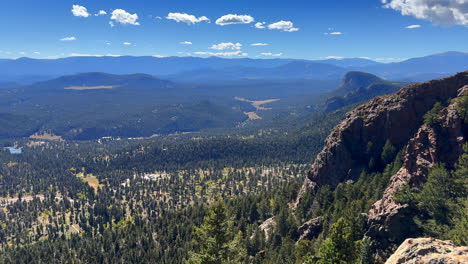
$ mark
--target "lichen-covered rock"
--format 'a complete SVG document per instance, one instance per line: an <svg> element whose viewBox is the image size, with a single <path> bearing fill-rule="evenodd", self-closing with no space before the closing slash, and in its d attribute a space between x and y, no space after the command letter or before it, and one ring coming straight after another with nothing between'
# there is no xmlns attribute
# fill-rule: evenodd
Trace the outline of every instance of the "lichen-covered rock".
<svg viewBox="0 0 468 264"><path fill-rule="evenodd" d="M386 264L463 264L468 263L468 247L457 247L450 241L444 241L431 238L411 238L405 240L398 248L395 252L386 262Z"/></svg>

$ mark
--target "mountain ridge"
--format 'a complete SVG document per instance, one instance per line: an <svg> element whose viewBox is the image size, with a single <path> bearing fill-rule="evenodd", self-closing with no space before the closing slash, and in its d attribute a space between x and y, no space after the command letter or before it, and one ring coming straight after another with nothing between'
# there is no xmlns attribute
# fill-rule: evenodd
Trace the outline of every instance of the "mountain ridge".
<svg viewBox="0 0 468 264"><path fill-rule="evenodd" d="M336 78L336 74L329 74L336 72L337 68L342 68L340 78L347 72L352 70L369 72L385 78L395 80L406 79L420 81L420 79L428 80L434 77L446 76L468 68L468 54L463 52L448 52L440 54L431 55L388 64L358 58L348 59L309 60L293 59L272 59L228 58L212 57L207 58L193 57L160 57L143 56L139 57L131 56L125 56L113 57L109 56L99 57L86 56L80 57L71 57L55 59L41 59L21 58L14 60L0 60L0 71L3 76L25 76L38 75L57 76L89 72L105 72L113 74L121 74L142 73L154 75L161 77L203 69L214 69L221 71L231 67L241 67L254 68L260 71L284 66L290 63L302 63L306 66L310 63L323 63L323 67L316 70L325 70L325 76ZM296 76L284 76L288 78L307 78L307 67L301 69L305 74L298 76L294 71L296 64L292 64L291 67L281 68L287 72L289 71L296 74ZM241 79L243 74L230 77L230 79ZM326 71L328 67L332 71Z"/></svg>

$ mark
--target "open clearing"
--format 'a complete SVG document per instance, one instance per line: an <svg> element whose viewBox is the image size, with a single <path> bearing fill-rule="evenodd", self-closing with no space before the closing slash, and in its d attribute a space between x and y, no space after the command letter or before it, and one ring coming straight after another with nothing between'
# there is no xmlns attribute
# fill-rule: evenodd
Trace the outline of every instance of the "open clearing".
<svg viewBox="0 0 468 264"><path fill-rule="evenodd" d="M91 90L108 89L112 89L118 87L117 85L103 85L99 86L71 86L63 88L66 90Z"/></svg>
<svg viewBox="0 0 468 264"><path fill-rule="evenodd" d="M41 140L56 141L64 141L62 137L60 136L53 135L53 134L44 133L42 134L35 134L30 136L31 139Z"/></svg>
<svg viewBox="0 0 468 264"><path fill-rule="evenodd" d="M255 111L266 110L270 110L273 108L268 108L262 106L265 104L266 104L278 101L281 99L272 99L260 100L254 101L250 100L240 97L235 97L235 101L236 100L249 103L257 110ZM261 115L260 117L256 112L244 112L244 114L248 116L247 122L248 121L250 121L262 119Z"/></svg>
<svg viewBox="0 0 468 264"><path fill-rule="evenodd" d="M263 118L261 117L254 112L244 112L244 114L248 116L248 120L258 120Z"/></svg>
<svg viewBox="0 0 468 264"><path fill-rule="evenodd" d="M253 107L255 107L257 111L260 110L270 110L273 108L269 108L263 107L263 105L274 102L281 100L279 99L274 99L260 100L254 101L250 100L240 97L235 97L236 100L250 103Z"/></svg>
<svg viewBox="0 0 468 264"><path fill-rule="evenodd" d="M103 186L103 185L99 183L99 179L95 176L92 174L85 174L81 172L75 175L82 180L84 182L85 182L97 192L98 188L102 188Z"/></svg>

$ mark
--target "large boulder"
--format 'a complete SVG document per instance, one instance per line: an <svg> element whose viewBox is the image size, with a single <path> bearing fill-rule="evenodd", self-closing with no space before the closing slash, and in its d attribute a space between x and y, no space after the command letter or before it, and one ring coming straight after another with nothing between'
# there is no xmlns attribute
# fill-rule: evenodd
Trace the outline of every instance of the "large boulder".
<svg viewBox="0 0 468 264"><path fill-rule="evenodd" d="M386 262L386 264L464 264L468 263L468 247L457 247L450 241L444 241L431 238L411 238L405 240L394 253Z"/></svg>

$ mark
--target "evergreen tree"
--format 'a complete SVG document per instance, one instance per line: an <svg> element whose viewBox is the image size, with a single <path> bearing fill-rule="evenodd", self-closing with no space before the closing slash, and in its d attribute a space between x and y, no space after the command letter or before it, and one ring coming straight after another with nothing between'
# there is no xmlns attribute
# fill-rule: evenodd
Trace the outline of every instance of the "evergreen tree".
<svg viewBox="0 0 468 264"><path fill-rule="evenodd" d="M231 222L229 219L224 202L217 196L214 201L210 206L202 224L201 227L196 227L194 233L195 237L194 242L199 248L199 253L191 252L191 255L187 262L191 264L212 264L235 263L240 263L244 255L246 254L241 245L241 241L242 233L238 234L235 238L232 232L233 227Z"/></svg>
<svg viewBox="0 0 468 264"><path fill-rule="evenodd" d="M339 218L338 221L333 224L330 230L330 234L319 249L319 254L320 260L316 263L321 264L347 264L352 263L355 255L355 247L353 239L353 234L351 226L344 218Z"/></svg>
<svg viewBox="0 0 468 264"><path fill-rule="evenodd" d="M381 159L384 165L391 163L394 159L396 154L396 150L395 148L388 139L387 140L383 148L381 156Z"/></svg>

